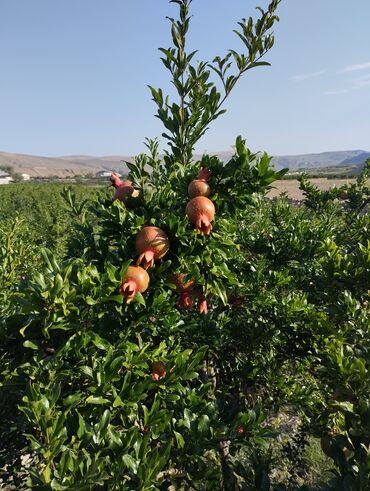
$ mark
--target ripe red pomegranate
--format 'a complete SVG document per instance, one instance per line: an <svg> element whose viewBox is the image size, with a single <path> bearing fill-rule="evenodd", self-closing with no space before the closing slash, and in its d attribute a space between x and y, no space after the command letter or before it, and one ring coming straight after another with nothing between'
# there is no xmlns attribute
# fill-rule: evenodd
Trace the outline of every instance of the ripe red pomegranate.
<svg viewBox="0 0 370 491"><path fill-rule="evenodd" d="M166 367L163 361L157 361L152 363L151 370L151 377L153 381L157 381L166 376Z"/></svg>
<svg viewBox="0 0 370 491"><path fill-rule="evenodd" d="M210 187L206 181L200 179L196 179L191 182L188 187L188 193L191 198L193 198L199 196L203 196L208 197L210 193Z"/></svg>
<svg viewBox="0 0 370 491"><path fill-rule="evenodd" d="M137 292L143 293L148 288L149 282L149 275L143 268L135 266L129 266L127 271L122 281L121 285L119 289L119 293L125 298L127 303L130 303L134 298Z"/></svg>
<svg viewBox="0 0 370 491"><path fill-rule="evenodd" d="M201 168L201 169L198 175L198 179L201 180L205 180L203 181L207 182L212 173L209 169L205 168Z"/></svg>
<svg viewBox="0 0 370 491"><path fill-rule="evenodd" d="M154 261L162 258L169 250L169 239L164 231L157 227L151 226L146 226L138 234L136 238L136 250L139 255L136 265L142 265L143 269L148 269L154 266Z"/></svg>
<svg viewBox="0 0 370 491"><path fill-rule="evenodd" d="M185 282L184 279L186 274L180 273L176 274L172 274L168 276L168 281L176 286L176 292L180 294L179 296L178 307L184 309L189 309L193 307L194 301L191 293L195 284L195 280L191 279Z"/></svg>
<svg viewBox="0 0 370 491"><path fill-rule="evenodd" d="M136 197L139 195L139 191L134 189L132 181L128 180L122 181L116 173L112 173L110 178L112 185L115 189L113 199L115 200L117 199L121 201L127 201L131 197Z"/></svg>
<svg viewBox="0 0 370 491"><path fill-rule="evenodd" d="M213 202L206 197L202 196L199 196L194 198L187 204L186 209L186 213L191 223L196 226L198 232L202 235L209 235L212 229L211 221L213 220L215 213L215 208Z"/></svg>
<svg viewBox="0 0 370 491"><path fill-rule="evenodd" d="M186 291L182 293L181 293L179 297L179 301L178 304L179 308L187 309L191 309L193 306L194 302L192 297L190 293Z"/></svg>

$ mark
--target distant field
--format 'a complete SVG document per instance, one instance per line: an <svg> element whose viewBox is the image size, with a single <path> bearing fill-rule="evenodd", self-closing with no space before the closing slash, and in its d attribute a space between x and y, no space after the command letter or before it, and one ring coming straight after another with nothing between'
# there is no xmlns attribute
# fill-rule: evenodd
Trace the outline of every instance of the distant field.
<svg viewBox="0 0 370 491"><path fill-rule="evenodd" d="M303 198L303 194L299 187L299 182L296 180L279 180L274 183L274 188L269 192L268 196L272 198L278 196L283 192L287 192L290 198L299 200ZM345 184L349 184L355 181L355 179L337 179L317 178L313 178L309 180L321 189L326 190L334 186L340 187Z"/></svg>

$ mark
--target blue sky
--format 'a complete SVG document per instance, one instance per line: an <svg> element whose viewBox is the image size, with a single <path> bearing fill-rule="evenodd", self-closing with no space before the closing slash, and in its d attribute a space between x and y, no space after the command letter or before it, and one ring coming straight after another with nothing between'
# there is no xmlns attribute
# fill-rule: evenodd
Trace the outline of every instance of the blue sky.
<svg viewBox="0 0 370 491"><path fill-rule="evenodd" d="M153 115L155 110L147 85L159 86L166 90L170 88L168 76L159 59L158 47L168 47L170 42L169 25L164 16L176 14L176 7L165 0L0 0L0 151L52 156L78 154L111 155L115 154L132 155L145 149L142 143L146 136L153 137L163 132L160 123ZM229 150L238 134L243 134L252 150L265 150L274 155L353 149L370 150L370 0L283 0L279 12L281 20L275 29L276 45L266 58L273 66L250 71L235 90L226 106L228 110L211 128L198 146L197 151ZM253 13L255 4L267 6L267 0L193 0L192 12L194 16L190 32L189 47L199 49L198 59L209 59L239 45L233 32L237 21Z"/></svg>

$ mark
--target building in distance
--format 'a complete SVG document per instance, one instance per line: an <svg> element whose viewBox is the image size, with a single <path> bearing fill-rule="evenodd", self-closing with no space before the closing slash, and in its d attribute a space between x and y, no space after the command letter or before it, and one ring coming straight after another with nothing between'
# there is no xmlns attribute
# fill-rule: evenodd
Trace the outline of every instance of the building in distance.
<svg viewBox="0 0 370 491"><path fill-rule="evenodd" d="M8 184L13 181L13 179L11 175L7 172L0 170L0 185L3 184Z"/></svg>
<svg viewBox="0 0 370 491"><path fill-rule="evenodd" d="M111 171L103 170L99 170L101 171L96 172L95 177L98 178L103 178L110 177L111 175Z"/></svg>

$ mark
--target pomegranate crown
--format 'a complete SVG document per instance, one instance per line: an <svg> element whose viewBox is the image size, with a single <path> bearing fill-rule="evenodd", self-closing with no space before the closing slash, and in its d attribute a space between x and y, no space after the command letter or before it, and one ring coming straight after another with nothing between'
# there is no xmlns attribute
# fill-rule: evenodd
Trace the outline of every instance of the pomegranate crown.
<svg viewBox="0 0 370 491"><path fill-rule="evenodd" d="M208 304L206 299L205 298L201 298L199 301L198 307L199 311L200 314L204 314L204 315L208 313Z"/></svg>
<svg viewBox="0 0 370 491"><path fill-rule="evenodd" d="M110 179L112 186L116 187L120 187L119 186L121 183L122 182L120 178L116 173L112 172L110 178Z"/></svg>
<svg viewBox="0 0 370 491"><path fill-rule="evenodd" d="M112 173L110 179L110 180L112 184L115 188L121 188L132 187L132 181L128 180L122 181L119 176L115 173Z"/></svg>
<svg viewBox="0 0 370 491"><path fill-rule="evenodd" d="M201 168L200 172L199 170L198 179L201 180L205 180L203 181L207 182L212 173L209 169L205 168Z"/></svg>
<svg viewBox="0 0 370 491"><path fill-rule="evenodd" d="M183 309L191 309L193 305L193 299L190 293L188 292L182 292L179 297L179 299L178 306Z"/></svg>

